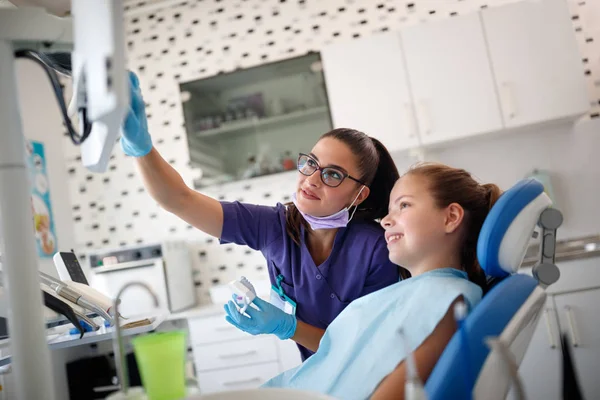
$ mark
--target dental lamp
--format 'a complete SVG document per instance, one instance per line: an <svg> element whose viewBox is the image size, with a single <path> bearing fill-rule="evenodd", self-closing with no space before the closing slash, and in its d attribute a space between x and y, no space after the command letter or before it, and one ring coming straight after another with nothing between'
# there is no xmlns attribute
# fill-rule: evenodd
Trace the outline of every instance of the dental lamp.
<svg viewBox="0 0 600 400"><path fill-rule="evenodd" d="M8 317L16 397L24 399L55 399L55 394L49 350L46 341L40 285L30 204L30 191L25 155L25 146L19 109L15 67L15 57L28 57L44 67L53 84L65 123L74 142L81 145L81 155L84 166L93 172L102 172L106 170L112 149L120 134L120 128L128 109L128 78L125 67L123 15L123 0L10 0L18 9L0 9L0 119L2 126L0 137L0 233L2 240L3 270L9 308ZM80 125L79 133L75 132L65 110L64 100L56 87L56 67L45 55L23 48L24 42L57 42L75 45L72 55L73 102L79 115Z"/></svg>

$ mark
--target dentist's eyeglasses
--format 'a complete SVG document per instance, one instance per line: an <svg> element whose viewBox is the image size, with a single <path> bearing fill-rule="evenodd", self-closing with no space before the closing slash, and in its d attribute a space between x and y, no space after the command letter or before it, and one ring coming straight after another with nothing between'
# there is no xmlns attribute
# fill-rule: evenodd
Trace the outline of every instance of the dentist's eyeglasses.
<svg viewBox="0 0 600 400"><path fill-rule="evenodd" d="M362 185L367 186L366 184L355 178L354 178L344 171L333 167L327 167L321 168L316 160L306 154L300 153L298 158L297 167L299 172L306 176L311 176L319 169L321 179L324 184L330 187L337 187L347 178L348 178Z"/></svg>

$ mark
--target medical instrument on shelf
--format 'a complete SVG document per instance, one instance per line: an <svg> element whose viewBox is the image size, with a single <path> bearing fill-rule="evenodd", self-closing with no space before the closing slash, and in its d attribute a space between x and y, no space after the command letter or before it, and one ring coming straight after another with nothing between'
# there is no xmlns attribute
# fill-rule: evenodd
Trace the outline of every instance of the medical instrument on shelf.
<svg viewBox="0 0 600 400"><path fill-rule="evenodd" d="M57 294L55 290L43 285L42 286L42 291L47 294L63 302L69 306L80 320L84 321L90 325L94 330L99 330L100 326L92 320L89 316L91 313L85 308L69 299L58 294Z"/></svg>
<svg viewBox="0 0 600 400"><path fill-rule="evenodd" d="M44 284L54 291L57 295L70 301L88 310L95 312L112 325L113 325L113 317L109 314L110 306L106 309L104 308L106 305L104 300L99 305L94 299L90 298L87 294L83 294L80 288L71 286L67 283L57 280L51 276L40 271L40 277L43 284Z"/></svg>

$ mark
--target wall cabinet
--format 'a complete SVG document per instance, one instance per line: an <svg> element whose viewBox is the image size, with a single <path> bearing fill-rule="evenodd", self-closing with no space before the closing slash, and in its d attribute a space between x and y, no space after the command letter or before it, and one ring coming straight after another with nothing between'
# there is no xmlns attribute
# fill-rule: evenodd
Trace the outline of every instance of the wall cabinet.
<svg viewBox="0 0 600 400"><path fill-rule="evenodd" d="M417 118L419 131L423 144L430 144L476 134L499 130L503 127L490 66L479 14L475 13L441 21L437 23L416 25L403 30L401 35Z"/></svg>
<svg viewBox="0 0 600 400"><path fill-rule="evenodd" d="M583 68L567 6L565 0L521 1L435 22L406 27L397 32L381 33L368 38L335 44L322 49L322 58L334 127L355 127L379 139L392 151L443 143L482 134L574 119L584 114L589 108Z"/></svg>
<svg viewBox="0 0 600 400"><path fill-rule="evenodd" d="M337 44L324 49L321 54L332 119L335 128L346 127L360 130L371 136L379 139L391 150L401 150L415 147L419 144L416 130L412 100L410 94L399 34L392 33L372 36L364 39Z"/></svg>
<svg viewBox="0 0 600 400"><path fill-rule="evenodd" d="M507 128L519 127L572 116L585 112L589 107L584 77L584 71L567 5L564 0L546 0L542 1L527 1L481 10L481 16L492 67L494 72L496 89L499 96L504 123Z"/></svg>

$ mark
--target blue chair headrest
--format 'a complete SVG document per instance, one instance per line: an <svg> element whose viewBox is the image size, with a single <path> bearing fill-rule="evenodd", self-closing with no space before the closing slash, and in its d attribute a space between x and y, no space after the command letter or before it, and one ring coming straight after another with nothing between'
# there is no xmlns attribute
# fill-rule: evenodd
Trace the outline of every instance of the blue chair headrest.
<svg viewBox="0 0 600 400"><path fill-rule="evenodd" d="M517 271L524 258L528 245L540 215L546 208L550 207L552 203L549 197L545 194L543 185L537 180L530 178L521 181L502 194L490 211L483 225L478 239L477 252L478 260L482 268L488 276L497 277L504 277Z"/></svg>

